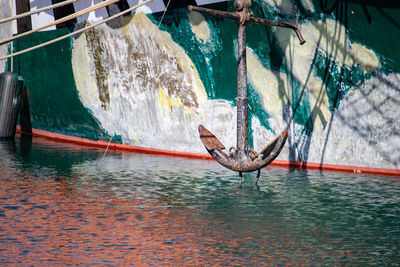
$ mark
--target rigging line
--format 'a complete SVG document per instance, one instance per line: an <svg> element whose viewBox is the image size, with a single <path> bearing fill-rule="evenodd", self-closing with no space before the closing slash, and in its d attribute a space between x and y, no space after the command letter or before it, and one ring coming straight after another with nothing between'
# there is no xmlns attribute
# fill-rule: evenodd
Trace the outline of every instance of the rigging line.
<svg viewBox="0 0 400 267"><path fill-rule="evenodd" d="M106 148L103 154L102 158L103 160L108 150L111 143L111 142L115 136L116 135L114 131L114 135L112 136L111 136L110 140L109 140ZM123 116L120 116L118 122L114 125L119 125L120 121L121 123L122 117Z"/></svg>
<svg viewBox="0 0 400 267"><path fill-rule="evenodd" d="M109 5L113 3L120 1L118 0L107 0L109 1L101 2L88 8L84 9L80 11L62 18L54 21L46 25L37 28L11 37L0 42L0 45L3 45L12 41L28 35L33 33L50 27L64 22L75 18L80 16L91 12Z"/></svg>
<svg viewBox="0 0 400 267"><path fill-rule="evenodd" d="M112 140L114 136L112 136L109 141L105 151L104 152L103 157L102 155L102 160L103 160L108 150Z"/></svg>
<svg viewBox="0 0 400 267"><path fill-rule="evenodd" d="M0 19L0 24L8 22L13 20L18 19L38 13L52 9L53 9L64 6L65 5L73 3L77 1L82 1L80 0L70 0L66 1L55 4L48 6L35 10L30 11L25 13L19 14L18 15L6 18Z"/></svg>
<svg viewBox="0 0 400 267"><path fill-rule="evenodd" d="M167 4L166 9L164 11L158 26L158 30L160 27L160 26L165 14L166 14L167 11L171 0L169 0Z"/></svg>
<svg viewBox="0 0 400 267"><path fill-rule="evenodd" d="M134 10L153 1L154 0L148 0L144 2L143 2L123 11L105 19L99 21L95 23L94 24L68 34L52 40L46 42L18 52L1 57L0 60L2 60L15 56L29 52L37 49L57 42L75 35L104 23L105 23L116 18Z"/></svg>
<svg viewBox="0 0 400 267"><path fill-rule="evenodd" d="M166 6L160 21L157 27L157 30L159 30L160 26L166 12L167 12L168 8L169 5L171 0L169 0ZM149 68L153 68L150 66L150 62L148 57L146 57L147 64ZM153 29L150 33L150 36L153 37L154 37L154 31Z"/></svg>

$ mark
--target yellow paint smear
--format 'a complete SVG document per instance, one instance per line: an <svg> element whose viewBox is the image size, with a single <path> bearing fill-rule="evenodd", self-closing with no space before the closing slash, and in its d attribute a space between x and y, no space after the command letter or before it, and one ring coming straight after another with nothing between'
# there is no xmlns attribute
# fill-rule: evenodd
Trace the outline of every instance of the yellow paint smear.
<svg viewBox="0 0 400 267"><path fill-rule="evenodd" d="M168 95L163 88L160 87L159 90L159 94L158 101L160 106L167 106L169 111L172 112L172 108L174 107L178 107L183 105L179 97L169 97ZM162 110L161 108L160 110Z"/></svg>

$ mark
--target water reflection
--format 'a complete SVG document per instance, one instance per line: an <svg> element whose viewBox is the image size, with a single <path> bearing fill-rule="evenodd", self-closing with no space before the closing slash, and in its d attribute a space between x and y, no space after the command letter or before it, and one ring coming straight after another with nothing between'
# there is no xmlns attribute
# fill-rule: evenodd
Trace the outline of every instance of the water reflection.
<svg viewBox="0 0 400 267"><path fill-rule="evenodd" d="M378 265L399 262L400 236L400 180L387 177L376 177L320 172L289 171L284 169L270 169L263 171L258 187L253 185L254 175L245 175L243 186L238 188L238 176L211 161L188 160L176 158L124 153L108 152L104 158L102 150L87 148L35 139L26 142L18 137L15 142L0 142L0 262L18 265L90 265L94 264L109 265L269 265L286 264L315 265L367 264Z"/></svg>

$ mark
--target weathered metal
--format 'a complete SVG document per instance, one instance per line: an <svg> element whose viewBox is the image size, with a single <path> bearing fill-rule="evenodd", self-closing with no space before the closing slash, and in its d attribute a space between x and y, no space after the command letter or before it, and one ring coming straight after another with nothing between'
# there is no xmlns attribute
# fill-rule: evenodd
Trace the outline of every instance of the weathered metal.
<svg viewBox="0 0 400 267"><path fill-rule="evenodd" d="M246 25L248 22L289 28L295 31L299 39L301 44L306 43L297 27L289 23L272 21L259 18L253 18L248 10L251 5L251 0L235 0L234 5L237 12L228 12L199 7L193 6L188 6L189 10L204 12L216 16L236 20L238 24L238 59L237 82L237 147L229 149L229 155L222 151L225 147L214 135L203 126L199 124L199 131L201 140L210 154L217 162L230 169L239 172L241 182L242 172L249 172L258 170L256 184L259 178L261 169L269 164L278 156L286 141L288 133L286 129L259 153L249 148L248 139L248 109L247 86L246 46Z"/></svg>
<svg viewBox="0 0 400 267"><path fill-rule="evenodd" d="M289 23L277 21L274 21L266 19L251 17L250 13L248 13L248 16L244 15L239 14L241 13L235 12L235 13L204 8L196 6L188 6L189 11L196 11L208 13L215 16L232 19L239 21L243 18L247 21L251 23L255 23L260 24L273 26L286 27L291 29L295 31L296 34L300 41L300 45L305 43L305 41L297 27Z"/></svg>

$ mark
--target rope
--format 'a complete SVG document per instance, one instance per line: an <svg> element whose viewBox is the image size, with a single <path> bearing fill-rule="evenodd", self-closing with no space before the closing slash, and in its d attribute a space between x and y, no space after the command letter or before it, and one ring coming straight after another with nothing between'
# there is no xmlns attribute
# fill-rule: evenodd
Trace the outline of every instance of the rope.
<svg viewBox="0 0 400 267"><path fill-rule="evenodd" d="M103 23L105 23L109 21L125 14L140 7L149 3L154 0L148 0L144 2L139 4L119 13L112 16L106 19L101 20L95 23L94 24L68 34L55 39L49 41L21 51L1 57L0 60L2 60L15 56L29 52L48 45L52 44L80 33L86 30L90 29Z"/></svg>
<svg viewBox="0 0 400 267"><path fill-rule="evenodd" d="M80 0L70 0L62 2L52 5L48 6L35 10L34 10L24 13L14 16L8 18L0 19L0 24L8 22L13 20L18 19L38 13L48 10L57 8Z"/></svg>
<svg viewBox="0 0 400 267"><path fill-rule="evenodd" d="M167 11L171 0L169 0L167 4L166 9L164 11L158 26L158 30L159 29L162 21L166 12Z"/></svg>
<svg viewBox="0 0 400 267"><path fill-rule="evenodd" d="M0 45L2 45L12 41L28 35L41 30L64 22L75 18L106 6L119 1L120 0L107 0L109 1L102 2L95 5L91 7L87 8L75 13L57 20L48 24L29 31L19 34L4 40L0 42Z"/></svg>

